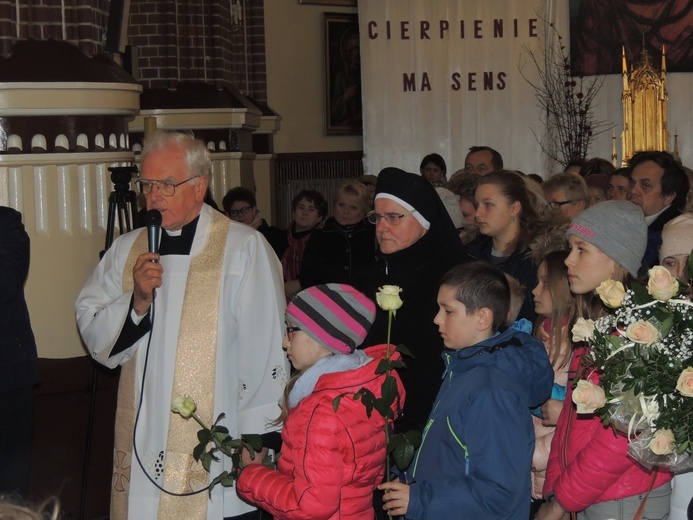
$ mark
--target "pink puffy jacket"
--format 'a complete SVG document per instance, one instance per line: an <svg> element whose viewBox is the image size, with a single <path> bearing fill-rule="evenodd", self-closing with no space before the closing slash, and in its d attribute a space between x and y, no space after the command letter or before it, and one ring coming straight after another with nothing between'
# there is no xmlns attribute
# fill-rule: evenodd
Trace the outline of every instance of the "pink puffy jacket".
<svg viewBox="0 0 693 520"><path fill-rule="evenodd" d="M648 471L627 455L628 442L625 435L615 433L610 426L604 426L598 415L577 414L572 403L572 385L569 383L565 402L553 438L544 488L544 497L551 491L565 510L573 512L580 511L593 504L637 495L660 486L671 480L672 476L667 470ZM582 348L575 351L570 368L570 375L576 374L583 355L587 353L587 349ZM594 371L590 378L596 385L600 376Z"/></svg>
<svg viewBox="0 0 693 520"><path fill-rule="evenodd" d="M374 514L372 504L374 488L383 480L385 461L384 419L373 409L370 419L362 402L353 400L352 396L364 386L380 398L384 374L375 374L378 363L386 356L386 345L379 345L364 350L374 360L356 370L326 374L320 377L312 394L305 398L289 414L282 432L283 445L277 471L258 465L250 465L242 471L236 485L240 497L265 509L278 519L330 519L353 520L372 519ZM346 393L336 413L333 408L333 398ZM402 406L405 392L399 377L393 373L396 378ZM394 352L391 359L399 359L399 354Z"/></svg>
<svg viewBox="0 0 693 520"><path fill-rule="evenodd" d="M533 415L532 417L535 433L535 447L532 462L531 478L532 486L532 498L537 499L543 498L542 494L552 441L554 436L555 427L551 426L544 426L541 419ZM558 368L554 367L554 383L565 387L568 383L568 362L565 362L563 366ZM549 341L550 319L546 318L542 324L538 338L541 339L549 353ZM570 345L567 342L564 347L570 349Z"/></svg>

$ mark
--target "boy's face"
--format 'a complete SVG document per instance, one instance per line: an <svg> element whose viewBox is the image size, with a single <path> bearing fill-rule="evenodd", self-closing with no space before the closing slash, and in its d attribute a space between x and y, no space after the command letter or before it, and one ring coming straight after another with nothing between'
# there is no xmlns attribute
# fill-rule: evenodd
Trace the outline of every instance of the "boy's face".
<svg viewBox="0 0 693 520"><path fill-rule="evenodd" d="M492 335L491 327L486 327L483 314L491 311L487 308L482 308L473 313L469 314L464 304L459 301L456 296L457 291L454 287L443 285L439 289L437 301L439 310L433 321L439 328L439 332L447 348L454 349L462 349L477 344Z"/></svg>

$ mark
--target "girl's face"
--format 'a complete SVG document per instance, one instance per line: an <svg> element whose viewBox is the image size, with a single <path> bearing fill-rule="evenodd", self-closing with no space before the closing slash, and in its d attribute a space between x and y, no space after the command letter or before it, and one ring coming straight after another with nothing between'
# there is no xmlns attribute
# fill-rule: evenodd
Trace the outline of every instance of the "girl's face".
<svg viewBox="0 0 693 520"><path fill-rule="evenodd" d="M616 262L596 247L572 234L569 238L569 245L570 253L565 261L568 271L568 279L571 291L575 294L586 294L596 289L600 284L613 276L616 270Z"/></svg>
<svg viewBox="0 0 693 520"><path fill-rule="evenodd" d="M303 371L314 365L320 359L332 354L330 351L320 345L312 338L304 332L300 330L290 332L289 329L295 327L294 323L287 322L287 333L282 344L282 348L287 352L287 356L293 366L297 370Z"/></svg>
<svg viewBox="0 0 693 520"><path fill-rule="evenodd" d="M481 233L487 236L497 237L508 231L513 223L513 218L515 218L515 224L519 227L519 212L520 206L519 202L510 202L501 191L499 187L493 184L484 184L477 187L475 194L475 204L476 208L475 219Z"/></svg>
<svg viewBox="0 0 693 520"><path fill-rule="evenodd" d="M342 195L337 198L334 204L334 217L338 224L342 226L354 225L361 221L367 212L362 208L357 196Z"/></svg>
<svg viewBox="0 0 693 520"><path fill-rule="evenodd" d="M428 182L432 183L440 181L445 175L446 171L442 169L433 163L429 162L420 169L421 174Z"/></svg>
<svg viewBox="0 0 693 520"><path fill-rule="evenodd" d="M314 204L303 197L298 203L294 212L294 218L296 225L296 229L298 232L305 231L312 229L319 223L322 218L319 214Z"/></svg>
<svg viewBox="0 0 693 520"><path fill-rule="evenodd" d="M662 260L661 265L665 267L672 275L685 282L688 282L688 261L689 255L684 254L682 255L674 255L666 257Z"/></svg>
<svg viewBox="0 0 693 520"><path fill-rule="evenodd" d="M548 281L548 272L546 262L542 262L539 267L537 272L538 278L538 282L532 292L534 298L535 312L542 317L551 317L553 306L553 301L552 296L549 290Z"/></svg>

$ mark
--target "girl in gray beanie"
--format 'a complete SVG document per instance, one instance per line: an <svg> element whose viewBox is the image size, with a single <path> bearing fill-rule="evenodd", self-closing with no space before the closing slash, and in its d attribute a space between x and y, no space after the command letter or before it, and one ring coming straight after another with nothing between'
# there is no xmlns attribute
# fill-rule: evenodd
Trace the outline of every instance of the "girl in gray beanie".
<svg viewBox="0 0 693 520"><path fill-rule="evenodd" d="M535 517L539 519L559 519L567 512L581 512L577 518L633 518L637 509L642 507L642 518L666 518L669 512L670 482L671 474L665 471L652 473L628 456L628 439L604 425L598 414L577 416L572 401L573 386L568 385L566 397L556 427L543 490L546 500ZM646 248L647 229L641 209L630 202L612 200L590 207L572 221L567 233L571 251L565 261L571 290L576 296L581 317L595 319L606 313L595 290L601 283L610 279L626 284L630 275L636 277ZM578 342L575 346L568 373L582 374L588 371L598 377L598 369L591 365L590 350ZM648 501L641 500L648 492Z"/></svg>
<svg viewBox="0 0 693 520"><path fill-rule="evenodd" d="M647 228L641 208L631 202L614 200L592 206L571 221L567 234L571 252L566 261L571 291L576 294L589 294L604 281L611 279L625 283L629 274L633 277L637 277L647 243Z"/></svg>

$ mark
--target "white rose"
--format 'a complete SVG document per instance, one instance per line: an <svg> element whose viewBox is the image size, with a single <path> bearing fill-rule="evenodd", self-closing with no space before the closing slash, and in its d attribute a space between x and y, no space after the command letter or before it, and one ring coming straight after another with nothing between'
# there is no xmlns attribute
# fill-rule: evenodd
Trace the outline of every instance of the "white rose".
<svg viewBox="0 0 693 520"><path fill-rule="evenodd" d="M623 284L620 282L609 279L603 282L597 287L596 291L604 303L607 307L616 308L620 306L625 295L625 290Z"/></svg>
<svg viewBox="0 0 693 520"><path fill-rule="evenodd" d="M598 409L602 407L606 404L606 399L604 389L597 385L585 380L579 380L576 387L573 392L572 396L572 400L576 405L578 415L579 414L588 414L593 413Z"/></svg>
<svg viewBox="0 0 693 520"><path fill-rule="evenodd" d="M666 301L673 297L679 290L679 283L676 278L672 276L670 272L663 266L656 266L648 271L649 278L647 288L649 294L654 298L661 301Z"/></svg>
<svg viewBox="0 0 693 520"><path fill-rule="evenodd" d="M693 397L693 367L689 367L683 370L677 381L676 389L685 397Z"/></svg>
<svg viewBox="0 0 693 520"><path fill-rule="evenodd" d="M668 429L658 430L654 434L649 446L650 450L657 455L667 455L673 453L675 446L675 438L672 430Z"/></svg>
<svg viewBox="0 0 693 520"><path fill-rule="evenodd" d="M595 327L594 321L590 319L586 320L583 318L578 318L578 319L572 329L572 340L575 342L579 342L588 341L593 338Z"/></svg>
<svg viewBox="0 0 693 520"><path fill-rule="evenodd" d="M627 338L634 342L649 346L657 340L659 333L656 327L647 321L637 321L627 326L626 333Z"/></svg>
<svg viewBox="0 0 693 520"><path fill-rule="evenodd" d="M379 288L379 290L376 294L376 300L381 309L387 311L395 311L402 306L403 302L399 295L402 290L399 286L393 285L386 285Z"/></svg>
<svg viewBox="0 0 693 520"><path fill-rule="evenodd" d="M196 408L196 403L192 398L188 396L178 395L174 400L171 407L172 412L179 413L182 417L187 419L195 412Z"/></svg>

